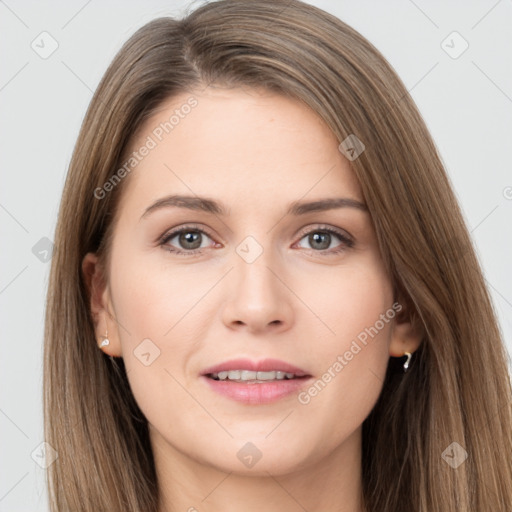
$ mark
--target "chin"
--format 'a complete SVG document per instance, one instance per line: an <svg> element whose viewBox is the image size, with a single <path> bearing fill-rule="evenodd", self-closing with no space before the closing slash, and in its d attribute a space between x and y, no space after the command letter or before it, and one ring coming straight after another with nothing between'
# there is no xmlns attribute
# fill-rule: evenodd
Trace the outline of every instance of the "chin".
<svg viewBox="0 0 512 512"><path fill-rule="evenodd" d="M241 475L264 476L268 477L269 473L276 476L292 473L307 465L306 453L300 448L305 445L297 439L290 443L278 442L253 436L251 441L237 439L220 446L216 453L212 453L204 463L226 473L230 472Z"/></svg>

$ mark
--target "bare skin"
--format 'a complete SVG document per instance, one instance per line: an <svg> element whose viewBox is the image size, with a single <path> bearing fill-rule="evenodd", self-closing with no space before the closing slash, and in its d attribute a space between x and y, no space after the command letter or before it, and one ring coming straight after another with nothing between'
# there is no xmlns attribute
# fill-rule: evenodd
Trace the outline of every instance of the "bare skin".
<svg viewBox="0 0 512 512"><path fill-rule="evenodd" d="M104 352L124 359L134 397L148 420L160 489L160 512L195 511L297 511L362 512L361 487L361 427L380 395L389 357L417 350L420 339L406 319L391 318L365 345L336 371L335 365L365 328L372 326L393 306L392 283L385 271L369 212L349 206L297 215L285 213L291 202L345 197L365 204L359 184L338 146L339 142L316 114L300 103L268 92L210 88L193 94L198 103L138 164L127 179L115 227L108 279L104 283L96 256L89 252L82 264L92 290L91 307L99 341L108 323L109 343ZM296 392L269 404L244 404L213 391L200 373L208 367L233 358L264 359L273 357L297 366L312 376L300 399ZM224 204L228 215L168 206L145 212L157 200L173 194L206 197ZM138 133L131 150L139 149L156 128L192 96L192 92L168 100ZM161 243L161 236L190 223L188 239L178 234ZM238 454L242 449L262 456L251 468ZM330 369L331 380L317 392L307 390ZM150 353L151 365L142 364L138 347L146 338L145 353ZM335 234L325 233L324 228L333 228L352 241L352 246ZM243 255L262 253L250 263ZM180 256L169 249L187 252Z"/></svg>

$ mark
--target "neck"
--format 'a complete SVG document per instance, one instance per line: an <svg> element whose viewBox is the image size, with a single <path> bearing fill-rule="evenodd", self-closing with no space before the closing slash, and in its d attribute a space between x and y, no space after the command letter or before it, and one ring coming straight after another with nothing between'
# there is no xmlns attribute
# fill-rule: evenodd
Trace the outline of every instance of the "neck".
<svg viewBox="0 0 512 512"><path fill-rule="evenodd" d="M255 465L249 472L241 473L234 469L220 468L201 462L174 448L153 430L150 430L159 488L159 512L212 512L220 510L224 512L259 512L263 509L267 512L299 511L318 512L363 512L361 465L361 427L340 445L325 456L316 460L312 457L290 472L275 473L268 467Z"/></svg>

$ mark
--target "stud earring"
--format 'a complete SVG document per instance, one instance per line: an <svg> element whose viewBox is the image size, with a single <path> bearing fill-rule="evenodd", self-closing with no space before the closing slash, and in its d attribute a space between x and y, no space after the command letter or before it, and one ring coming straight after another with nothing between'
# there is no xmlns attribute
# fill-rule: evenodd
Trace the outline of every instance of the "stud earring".
<svg viewBox="0 0 512 512"><path fill-rule="evenodd" d="M404 373L408 371L410 361L412 356L411 353L407 352L406 352L402 355L407 356L407 360L404 362L403 367Z"/></svg>

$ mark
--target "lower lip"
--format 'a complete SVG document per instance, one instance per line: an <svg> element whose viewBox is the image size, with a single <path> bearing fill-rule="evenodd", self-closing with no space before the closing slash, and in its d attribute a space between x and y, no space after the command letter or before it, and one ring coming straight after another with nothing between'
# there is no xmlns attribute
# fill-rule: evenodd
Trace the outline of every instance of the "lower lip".
<svg viewBox="0 0 512 512"><path fill-rule="evenodd" d="M215 380L205 376L200 377L206 380L211 389L220 394L236 401L254 405L272 403L292 394L296 393L310 381L312 377L294 379L269 381L264 383L243 383L225 380L223 381Z"/></svg>

